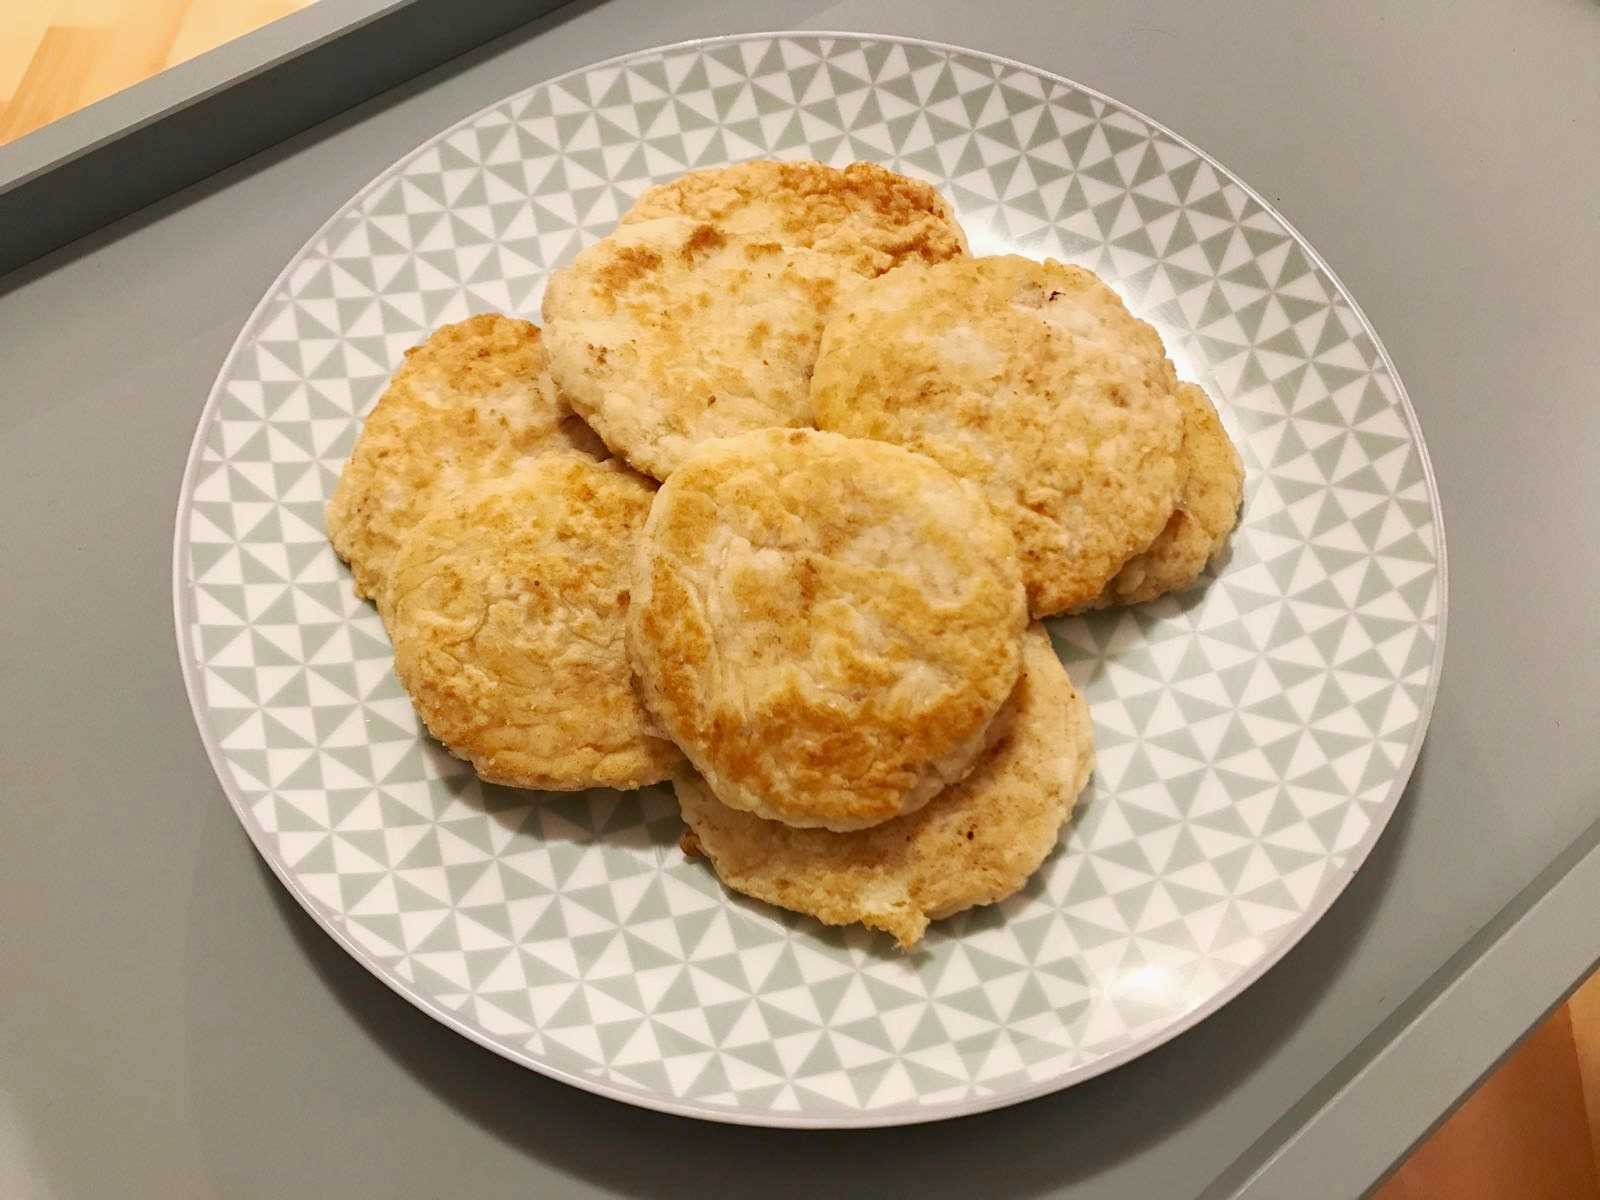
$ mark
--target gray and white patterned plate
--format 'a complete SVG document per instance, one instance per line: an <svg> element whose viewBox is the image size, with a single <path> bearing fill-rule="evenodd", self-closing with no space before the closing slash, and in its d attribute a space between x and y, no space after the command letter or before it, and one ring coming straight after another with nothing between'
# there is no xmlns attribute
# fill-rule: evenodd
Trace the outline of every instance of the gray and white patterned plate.
<svg viewBox="0 0 1600 1200"><path fill-rule="evenodd" d="M1213 1012L1285 953L1349 881L1393 811L1418 752L1435 691L1443 639L1446 564L1436 496L1417 422L1374 330L1316 253L1258 196L1182 138L1109 98L1043 71L971 51L895 38L805 33L731 37L636 53L540 84L457 124L384 173L337 213L290 262L242 331L206 403L182 487L173 566L180 654L201 733L226 793L262 856L327 932L391 987L446 1024L503 1055L581 1087L652 1108L728 1121L795 1126L887 1125L976 1112L1063 1087L1133 1058ZM1211 390L1248 466L1246 504L1230 553L1205 587L1140 608L1052 622L1056 646L1092 705L1100 764L1062 847L1018 897L940 924L912 956L859 929L841 932L724 893L703 864L683 859L670 793L541 795L484 786L424 736L394 676L385 631L325 542L322 509L361 422L402 352L437 324L489 309L535 316L548 271L608 229L640 189L688 169L756 156L872 159L935 182L955 203L977 250L1059 256L1097 270L1160 330L1181 372Z"/></svg>

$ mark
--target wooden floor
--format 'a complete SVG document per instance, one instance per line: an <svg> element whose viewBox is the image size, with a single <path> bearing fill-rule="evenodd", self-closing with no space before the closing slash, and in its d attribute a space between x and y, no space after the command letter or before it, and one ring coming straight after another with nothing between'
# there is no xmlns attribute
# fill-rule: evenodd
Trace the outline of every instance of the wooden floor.
<svg viewBox="0 0 1600 1200"><path fill-rule="evenodd" d="M0 0L0 145L138 81L308 5L314 0Z"/></svg>
<svg viewBox="0 0 1600 1200"><path fill-rule="evenodd" d="M1598 972L1528 1038L1408 1160L1375 1195L1376 1200L1600 1200L1600 976Z"/></svg>
<svg viewBox="0 0 1600 1200"><path fill-rule="evenodd" d="M1528 1039L1377 1193L1378 1200L1600 1200L1600 975L1595 976ZM138 81L309 4L315 0L0 0L0 143L7 142Z"/></svg>

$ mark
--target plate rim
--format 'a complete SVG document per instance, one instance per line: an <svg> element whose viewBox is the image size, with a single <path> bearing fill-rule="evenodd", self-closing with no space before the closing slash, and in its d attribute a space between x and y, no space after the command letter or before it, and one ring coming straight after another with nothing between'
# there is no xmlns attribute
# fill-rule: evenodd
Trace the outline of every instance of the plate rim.
<svg viewBox="0 0 1600 1200"><path fill-rule="evenodd" d="M1443 672L1449 605L1447 538L1437 482L1421 425L1401 376L1378 331L1350 289L1310 241L1274 204L1217 158L1139 108L1053 70L985 50L914 36L861 31L786 29L713 35L634 49L548 76L488 103L444 127L383 168L341 204L303 241L248 314L220 366L199 412L178 490L172 549L173 620L180 668L195 725L214 775L256 853L315 924L370 974L424 1013L475 1044L540 1075L611 1100L654 1111L723 1124L789 1129L863 1129L923 1124L996 1110L1068 1089L1150 1053L1201 1023L1247 990L1298 945L1343 894L1390 823L1411 780L1432 719ZM1439 596L1429 676L1415 731L1378 812L1335 879L1295 920L1284 926L1277 943L1205 1001L1135 1043L1047 1079L1004 1092L929 1105L905 1102L874 1110L790 1113L715 1106L650 1092L577 1073L491 1039L448 1008L386 970L326 914L259 836L206 718L198 667L191 648L191 589L186 587L185 537L205 436L221 398L225 379L244 346L245 335L281 291L306 248L321 239L366 196L456 131L466 128L516 97L592 72L648 57L739 42L831 38L914 46L966 56L1034 74L1124 111L1210 165L1275 219L1314 266L1327 275L1369 336L1394 388L1398 406L1416 448L1427 490L1435 536Z"/></svg>

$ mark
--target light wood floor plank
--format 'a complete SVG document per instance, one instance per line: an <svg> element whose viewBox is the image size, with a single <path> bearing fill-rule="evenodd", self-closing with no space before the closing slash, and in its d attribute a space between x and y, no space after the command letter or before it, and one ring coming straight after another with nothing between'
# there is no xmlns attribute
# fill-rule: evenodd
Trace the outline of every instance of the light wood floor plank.
<svg viewBox="0 0 1600 1200"><path fill-rule="evenodd" d="M1597 1175L1600 1175L1600 974L1595 974L1573 996L1567 1005L1571 1015L1574 1042L1586 1105L1592 1151Z"/></svg>
<svg viewBox="0 0 1600 1200"><path fill-rule="evenodd" d="M24 1L16 3L0 3L0 94L13 97L48 27L56 22L53 5L46 0L34 4Z"/></svg>
<svg viewBox="0 0 1600 1200"><path fill-rule="evenodd" d="M166 66L168 56L190 0L124 0L114 11L108 6L109 28L115 39L115 53L102 55L88 81L83 104L92 103L156 74Z"/></svg>
<svg viewBox="0 0 1600 1200"><path fill-rule="evenodd" d="M309 5L315 0L0 0L0 98L0 144L9 141L141 80Z"/></svg>
<svg viewBox="0 0 1600 1200"><path fill-rule="evenodd" d="M305 7L308 0L189 0L182 22L164 65L172 66Z"/></svg>
<svg viewBox="0 0 1600 1200"><path fill-rule="evenodd" d="M1590 1149L1587 1117L1575 1050L1571 1010L1565 1005L1555 1011L1410 1158L1375 1195L1376 1200L1600 1200L1600 1181Z"/></svg>
<svg viewBox="0 0 1600 1200"><path fill-rule="evenodd" d="M4 113L0 113L0 142L12 140L89 103L94 97L86 97L93 77L108 54L113 36L109 30L68 26L50 26L44 32Z"/></svg>

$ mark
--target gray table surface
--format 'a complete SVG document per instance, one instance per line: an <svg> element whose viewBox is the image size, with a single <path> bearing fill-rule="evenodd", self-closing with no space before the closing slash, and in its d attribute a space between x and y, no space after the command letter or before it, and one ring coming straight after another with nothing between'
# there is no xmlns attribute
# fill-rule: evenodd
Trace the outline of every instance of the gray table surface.
<svg viewBox="0 0 1600 1200"><path fill-rule="evenodd" d="M609 0L570 7L0 281L0 716L0 1194L19 1196L853 1195L1129 1197L1357 1194L1594 958L1600 831L1600 618L1600 498L1600 7L1591 0L1330 5L876 2ZM205 394L237 330L285 260L357 186L433 131L530 82L617 52L709 33L777 27L883 30L961 43L1056 69L1139 107L1207 148L1273 200L1338 269L1387 341L1427 432L1451 538L1450 653L1428 743L1410 789L1372 857L1326 918L1267 978L1194 1031L1134 1063L1053 1098L941 1126L859 1133L797 1133L711 1126L626 1108L545 1080L478 1049L406 1005L324 937L261 866L209 771L179 680L171 626L169 546L181 467ZM1453 1011L1461 1054L1422 1053L1406 1031L1431 1011ZM1542 936L1505 940L1519 892L1523 908L1547 898Z"/></svg>

